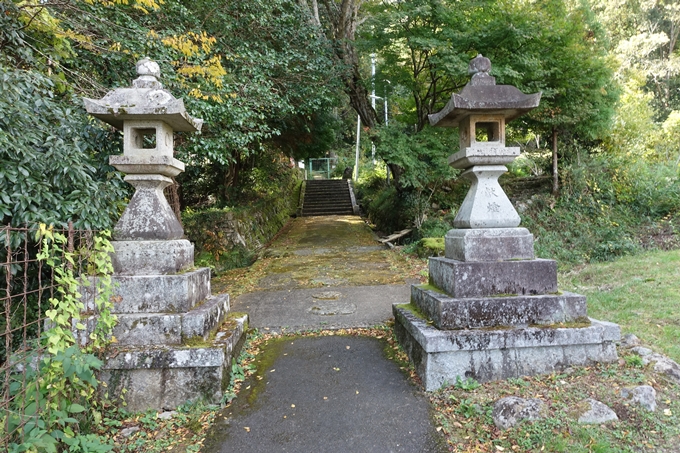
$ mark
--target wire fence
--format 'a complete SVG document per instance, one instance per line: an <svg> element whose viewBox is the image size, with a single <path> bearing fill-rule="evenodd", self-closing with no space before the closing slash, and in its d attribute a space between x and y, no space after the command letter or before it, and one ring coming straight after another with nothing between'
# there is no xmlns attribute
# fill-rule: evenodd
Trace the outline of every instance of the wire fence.
<svg viewBox="0 0 680 453"><path fill-rule="evenodd" d="M21 444L29 425L33 427L40 416L39 410L49 410L49 404L40 400L39 379L32 379L39 366L40 359L46 352L45 345L40 341L45 328L45 312L49 307L49 301L59 291L54 282L54 270L36 258L41 249L37 228L26 227L22 228L3 226L0 231L0 389L2 396L0 403L0 449L7 452L10 444ZM67 237L66 252L75 253L75 261L69 265L77 276L87 267L88 253L92 248L96 232L89 230L76 230L71 227L53 230ZM28 398L34 398L35 405L25 404Z"/></svg>

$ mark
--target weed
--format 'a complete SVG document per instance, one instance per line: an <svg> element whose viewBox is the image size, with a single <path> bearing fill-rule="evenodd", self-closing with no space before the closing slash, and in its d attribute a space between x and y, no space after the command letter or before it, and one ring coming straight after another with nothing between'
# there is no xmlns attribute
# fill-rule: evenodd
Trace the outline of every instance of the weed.
<svg viewBox="0 0 680 453"><path fill-rule="evenodd" d="M507 382L515 386L522 387L529 387L531 384L521 377L517 377L519 378L511 378L507 379Z"/></svg>
<svg viewBox="0 0 680 453"><path fill-rule="evenodd" d="M463 390L468 391L474 390L482 386L481 384L474 379L469 377L464 380L462 380L460 376L457 376L456 379L455 387Z"/></svg>
<svg viewBox="0 0 680 453"><path fill-rule="evenodd" d="M478 415L484 413L480 405L473 402L473 400L467 399L461 399L458 403L455 413L459 414L466 418L471 418Z"/></svg>
<svg viewBox="0 0 680 453"><path fill-rule="evenodd" d="M644 363L642 357L637 355L631 354L624 357L625 363L629 366L636 367L640 368L644 366Z"/></svg>

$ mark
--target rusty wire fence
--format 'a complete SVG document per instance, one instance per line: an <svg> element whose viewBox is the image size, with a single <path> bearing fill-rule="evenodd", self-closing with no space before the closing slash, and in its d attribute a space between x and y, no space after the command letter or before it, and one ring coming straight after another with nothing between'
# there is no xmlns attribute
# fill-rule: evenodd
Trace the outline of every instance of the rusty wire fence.
<svg viewBox="0 0 680 453"><path fill-rule="evenodd" d="M36 258L41 247L36 228L15 228L3 226L0 230L0 389L2 396L0 403L0 451L7 451L10 444L21 444L28 431L45 414L40 414L40 410L49 410L45 401L40 401L39 380L35 378L40 358L47 352L41 340L45 327L45 312L49 306L49 300L59 291L54 282L54 274L51 268ZM88 230L76 230L71 227L66 229L54 229L67 238L66 251L74 253L76 258L71 267L78 276L87 264L88 250L92 249L95 232ZM27 398L35 399L27 404Z"/></svg>

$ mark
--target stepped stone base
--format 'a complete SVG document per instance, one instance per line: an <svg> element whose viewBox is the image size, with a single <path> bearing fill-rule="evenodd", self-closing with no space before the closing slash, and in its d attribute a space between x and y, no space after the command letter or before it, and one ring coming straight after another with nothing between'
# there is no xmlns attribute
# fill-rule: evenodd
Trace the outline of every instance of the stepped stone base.
<svg viewBox="0 0 680 453"><path fill-rule="evenodd" d="M210 268L201 268L200 269L182 274L166 275L149 275L127 276L113 275L114 294L120 298L114 305L114 313L181 313L189 311L211 295L210 284Z"/></svg>
<svg viewBox="0 0 680 453"><path fill-rule="evenodd" d="M127 345L165 345L180 344L188 339L198 338L205 339L210 335L211 331L221 323L229 312L230 306L228 294L222 294L207 299L199 306L186 313L130 313L117 315L119 321L114 328L113 335Z"/></svg>
<svg viewBox="0 0 680 453"><path fill-rule="evenodd" d="M508 326L548 325L562 323L582 322L587 320L587 305L585 296L567 292L557 295L516 296L506 297L451 298L447 295L425 287L411 286L411 302L439 329L463 329Z"/></svg>
<svg viewBox="0 0 680 453"><path fill-rule="evenodd" d="M201 400L210 404L219 404L229 382L232 358L237 356L243 344L248 321L247 316L230 318L217 333L214 340L204 347L172 346L148 347L131 347L121 346L112 348L102 369L102 378L107 384L107 389L111 395L123 395L122 390L126 389L124 396L129 411L137 411L173 409L189 401Z"/></svg>
<svg viewBox="0 0 680 453"><path fill-rule="evenodd" d="M430 257L429 262L430 283L455 298L486 296L507 295L555 294L558 290L557 279L557 264L555 260L536 259L532 260L469 262L460 261L439 257Z"/></svg>
<svg viewBox="0 0 680 453"><path fill-rule="evenodd" d="M459 376L462 380L469 377L481 382L560 371L572 366L580 366L600 362L612 362L617 360L616 343L620 338L620 328L615 324L593 320L588 327L543 328L525 327L494 329L439 330L404 307L394 304L393 309L395 320L395 332L399 342L404 348L422 380L426 391L434 391L446 384L453 384Z"/></svg>

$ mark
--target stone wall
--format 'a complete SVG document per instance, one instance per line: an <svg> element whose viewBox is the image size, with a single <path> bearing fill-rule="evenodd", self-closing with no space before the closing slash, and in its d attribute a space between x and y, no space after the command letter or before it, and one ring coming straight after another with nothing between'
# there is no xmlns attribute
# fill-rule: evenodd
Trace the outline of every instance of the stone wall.
<svg viewBox="0 0 680 453"><path fill-rule="evenodd" d="M226 252L241 248L254 253L272 239L275 235L297 211L302 181L294 179L287 188L282 187L280 191L269 198L252 205L245 207L217 209L210 209L198 212L185 212L182 216L186 237L195 244L197 255L203 252Z"/></svg>

